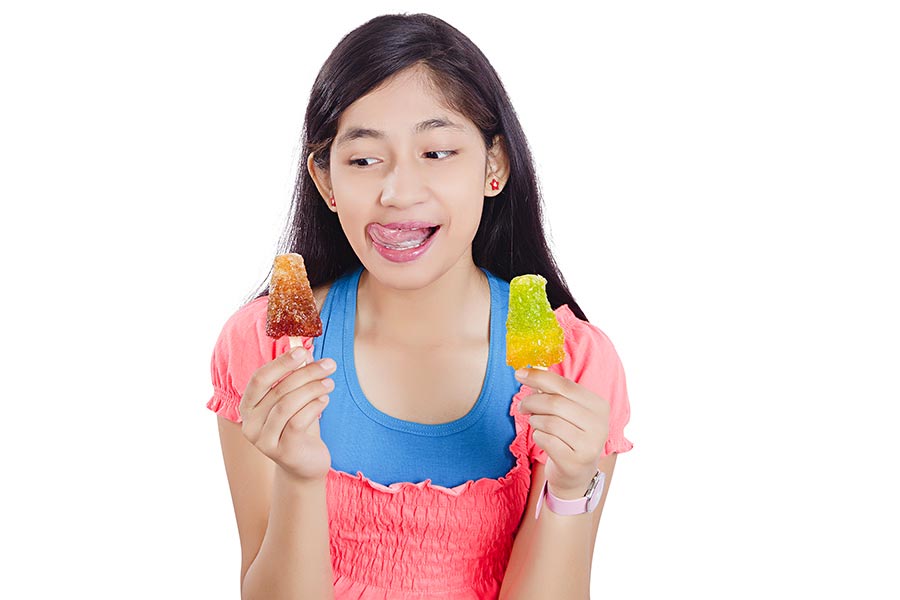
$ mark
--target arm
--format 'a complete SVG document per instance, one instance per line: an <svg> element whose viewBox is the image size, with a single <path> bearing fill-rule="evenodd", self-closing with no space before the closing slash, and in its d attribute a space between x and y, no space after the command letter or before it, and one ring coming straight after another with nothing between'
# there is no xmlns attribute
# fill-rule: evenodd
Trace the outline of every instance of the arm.
<svg viewBox="0 0 900 600"><path fill-rule="evenodd" d="M333 579L330 555L325 481L302 485L251 444L242 433L241 425L219 417L219 431L226 471L233 501L241 545L242 558L240 583L242 600L269 600L307 598L318 600L334 598Z"/></svg>
<svg viewBox="0 0 900 600"><path fill-rule="evenodd" d="M500 600L524 600L554 598L565 600L590 599L590 577L593 554L600 518L613 473L617 454L612 454L600 460L598 467L606 473L606 484L599 504L593 512L581 515L565 516L557 515L543 505L538 521L534 519L537 501L545 479L545 464L535 462L529 497L522 523L516 536L499 597ZM578 497L584 492L566 493L551 490L559 498L570 499Z"/></svg>

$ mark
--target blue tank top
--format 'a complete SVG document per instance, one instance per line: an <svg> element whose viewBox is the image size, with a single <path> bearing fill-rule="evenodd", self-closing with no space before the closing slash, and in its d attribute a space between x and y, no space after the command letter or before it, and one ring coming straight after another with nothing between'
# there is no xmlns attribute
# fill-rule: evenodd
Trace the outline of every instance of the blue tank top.
<svg viewBox="0 0 900 600"><path fill-rule="evenodd" d="M514 370L506 364L505 323L508 310L509 283L484 269L490 285L490 335L488 365L481 393L469 412L458 420L439 424L423 424L399 419L382 412L365 398L357 377L354 359L354 339L357 290L363 266L333 281L320 312L324 333L314 340L313 358L334 357L338 368L332 376L336 388L329 394L330 400L320 419L321 436L331 452L332 468L354 475L360 472L371 480L384 485L400 482L418 483L428 479L434 484L450 487L481 478L501 478L515 466L515 458L509 448L515 436L514 418L509 414L512 397L521 388L514 376Z"/></svg>

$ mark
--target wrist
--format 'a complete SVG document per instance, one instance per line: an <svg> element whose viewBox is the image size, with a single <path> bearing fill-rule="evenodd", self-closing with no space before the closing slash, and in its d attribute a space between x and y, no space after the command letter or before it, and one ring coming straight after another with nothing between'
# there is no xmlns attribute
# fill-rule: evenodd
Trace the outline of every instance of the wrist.
<svg viewBox="0 0 900 600"><path fill-rule="evenodd" d="M559 488L548 481L548 491L558 498L565 500L573 500L583 498L592 480L588 480L582 485L571 487Z"/></svg>
<svg viewBox="0 0 900 600"><path fill-rule="evenodd" d="M605 482L605 473L598 469L585 491L563 489L556 491L550 489L549 480L545 480L538 501L535 513L535 520L539 517L542 506L546 502L550 511L560 515L578 515L592 512L598 506L603 493ZM572 498L573 493L576 497Z"/></svg>
<svg viewBox="0 0 900 600"><path fill-rule="evenodd" d="M275 472L275 484L285 491L298 495L317 494L325 490L326 484L326 477L308 478L301 478L277 465Z"/></svg>

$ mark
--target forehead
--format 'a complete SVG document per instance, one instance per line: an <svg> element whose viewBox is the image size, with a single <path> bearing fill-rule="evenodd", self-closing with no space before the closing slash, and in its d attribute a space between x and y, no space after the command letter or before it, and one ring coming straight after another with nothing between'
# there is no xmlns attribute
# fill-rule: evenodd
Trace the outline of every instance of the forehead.
<svg viewBox="0 0 900 600"><path fill-rule="evenodd" d="M354 102L339 116L335 148L354 140L366 137L377 138L416 135L432 130L439 130L474 135L479 133L474 124L466 117L450 109L432 88L425 72L420 69L407 69L388 80L379 87Z"/></svg>

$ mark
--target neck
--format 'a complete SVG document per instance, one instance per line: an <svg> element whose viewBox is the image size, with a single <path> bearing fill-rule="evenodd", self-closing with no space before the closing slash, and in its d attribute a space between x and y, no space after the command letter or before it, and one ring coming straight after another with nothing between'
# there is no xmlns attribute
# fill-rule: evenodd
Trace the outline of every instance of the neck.
<svg viewBox="0 0 900 600"><path fill-rule="evenodd" d="M490 306L490 286L485 274L470 259L458 263L438 279L420 289L396 289L384 285L364 270L360 277L357 301L356 334L372 336L385 341L392 341L408 345L441 345L449 340L472 339L487 339L489 332Z"/></svg>

